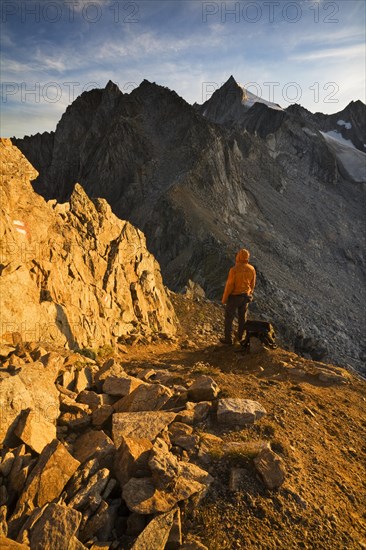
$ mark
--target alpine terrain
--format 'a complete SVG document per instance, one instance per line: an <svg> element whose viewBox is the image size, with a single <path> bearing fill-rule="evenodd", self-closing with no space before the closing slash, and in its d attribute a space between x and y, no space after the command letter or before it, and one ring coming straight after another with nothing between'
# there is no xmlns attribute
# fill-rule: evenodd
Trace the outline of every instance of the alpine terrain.
<svg viewBox="0 0 366 550"><path fill-rule="evenodd" d="M163 258L171 283L179 286L191 273L213 294L219 292L225 263L242 238L252 246L260 273L257 305L264 315L281 317L284 337L301 326L307 335L314 329L322 347L333 340L332 354L342 342L344 356L356 357L360 290L353 285L362 277L362 252L356 248L359 183L341 177L334 155L318 130L312 130L336 180L320 182L313 175L300 182L286 178L294 152L277 156L274 179L260 180L271 155L265 139L241 129L227 129L207 120L171 92L146 83L129 98L113 87L85 95L68 110L55 135L24 140L30 151L37 144L40 175L35 187L62 192L63 199L46 201L30 185L38 173L10 139L0 140L0 218L0 550L212 550L365 549L366 382L356 371L310 358L322 350L316 340L308 341L306 357L281 347L269 348L253 337L249 354L240 345L218 346L218 336L223 330L222 306L206 298L199 284L189 281L183 294L170 291L163 283L158 263L147 247L143 232L113 214L106 199L94 197L104 182L109 200L142 222ZM288 115L273 136L271 148L289 146L289 127L300 136L300 122ZM356 218L332 229L323 220L343 220L334 197L342 197L347 214L352 208ZM311 196L330 198L318 211L318 226L306 225L305 214L315 223ZM343 301L326 304L347 279L343 308L339 312L334 308ZM74 180L77 169L89 194ZM300 212L285 211L292 198ZM303 167L311 160L304 151ZM301 191L306 208L296 196Z"/></svg>
<svg viewBox="0 0 366 550"><path fill-rule="evenodd" d="M110 81L105 88L83 93L67 108L55 131L13 140L40 174L33 182L34 190L45 198L64 202L72 196L75 183L79 183L90 198L103 197L116 215L131 222L145 232L148 247L160 263L165 283L173 290L181 290L190 279L199 284L211 299L220 299L228 269L233 263L237 248L246 247L251 251L251 260L259 274L251 316L272 321L283 344L308 357L318 360L330 360L362 370L364 361L365 301L364 203L366 123L364 103L351 102L344 111L333 115L312 114L297 104L285 109L254 97L231 77L205 104L191 106L173 91L146 80L129 94L124 94Z"/></svg>

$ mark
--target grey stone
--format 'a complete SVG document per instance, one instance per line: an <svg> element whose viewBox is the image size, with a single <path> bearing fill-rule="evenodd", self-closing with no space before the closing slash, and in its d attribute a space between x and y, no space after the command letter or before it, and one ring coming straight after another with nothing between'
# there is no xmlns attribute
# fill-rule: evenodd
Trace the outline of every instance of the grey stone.
<svg viewBox="0 0 366 550"><path fill-rule="evenodd" d="M123 437L120 445L115 455L114 464L114 474L122 488L132 476L133 478L138 471L148 471L148 463L151 450L153 446L149 439L127 437Z"/></svg>
<svg viewBox="0 0 366 550"><path fill-rule="evenodd" d="M193 383L188 389L188 398L194 402L206 401L210 401L215 398L219 395L220 389L218 385L215 380L208 376L203 375L196 379Z"/></svg>
<svg viewBox="0 0 366 550"><path fill-rule="evenodd" d="M139 386L143 384L142 380L124 374L124 376L108 376L104 381L103 386L103 390L106 394L123 397L128 395L132 392Z"/></svg>
<svg viewBox="0 0 366 550"><path fill-rule="evenodd" d="M81 463L96 457L101 465L109 455L113 461L113 456L116 450L112 440L101 430L96 431L94 430L89 430L77 438L73 446L73 456Z"/></svg>
<svg viewBox="0 0 366 550"><path fill-rule="evenodd" d="M45 507L41 515L31 528L28 536L32 550L67 550L75 550L75 544L74 537L77 532L82 517L79 512L71 508L53 503Z"/></svg>
<svg viewBox="0 0 366 550"><path fill-rule="evenodd" d="M266 414L266 411L262 405L255 401L237 398L226 398L224 399L220 399L218 403L217 415L217 419L220 424L235 426L243 426L252 424Z"/></svg>
<svg viewBox="0 0 366 550"><path fill-rule="evenodd" d="M131 550L151 550L152 548L155 550L164 550L166 546L174 521L174 519L177 511L173 510L167 513L159 515L152 519L139 536L131 548Z"/></svg>
<svg viewBox="0 0 366 550"><path fill-rule="evenodd" d="M254 459L254 464L264 483L268 489L277 489L284 483L286 472L283 460L273 451L268 447L261 450L259 454Z"/></svg>
<svg viewBox="0 0 366 550"><path fill-rule="evenodd" d="M9 524L13 523L20 518L25 510L31 511L35 508L40 507L59 497L63 489L78 467L80 463L72 457L72 456L60 442L54 440L51 444L47 445L42 452L35 466L29 476L23 492L20 497L13 515Z"/></svg>
<svg viewBox="0 0 366 550"><path fill-rule="evenodd" d="M41 415L37 414L29 409L23 413L20 418L15 429L15 434L27 445L37 453L40 454L46 446L56 438L56 427L55 423L50 422Z"/></svg>
<svg viewBox="0 0 366 550"><path fill-rule="evenodd" d="M131 436L137 438L145 438L151 441L155 439L162 431L166 427L175 419L176 414L174 413L159 411L146 411L144 412L139 412L117 413L113 414L112 423L112 438L116 447L120 446L123 437L127 437Z"/></svg>
<svg viewBox="0 0 366 550"><path fill-rule="evenodd" d="M127 412L150 411L159 411L173 395L171 389L159 384L141 384L131 393L123 398L114 405L115 412Z"/></svg>

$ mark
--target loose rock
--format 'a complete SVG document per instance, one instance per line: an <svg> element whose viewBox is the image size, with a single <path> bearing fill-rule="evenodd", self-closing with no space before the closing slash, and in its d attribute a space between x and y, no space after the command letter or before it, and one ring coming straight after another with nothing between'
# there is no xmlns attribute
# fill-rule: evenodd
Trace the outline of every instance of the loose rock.
<svg viewBox="0 0 366 550"><path fill-rule="evenodd" d="M218 403L217 415L217 419L220 424L244 426L252 424L266 414L266 410L258 402L246 399L230 398L220 399Z"/></svg>

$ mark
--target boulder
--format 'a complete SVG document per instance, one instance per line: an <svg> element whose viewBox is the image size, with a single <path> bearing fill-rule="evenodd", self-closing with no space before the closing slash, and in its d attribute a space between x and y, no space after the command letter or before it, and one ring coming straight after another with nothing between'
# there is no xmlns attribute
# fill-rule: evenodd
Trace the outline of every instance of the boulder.
<svg viewBox="0 0 366 550"><path fill-rule="evenodd" d="M98 408L99 405L101 405L103 400L101 395L96 393L97 392L87 390L83 390L78 394L77 398L77 402L88 405L88 406L92 412L93 411Z"/></svg>
<svg viewBox="0 0 366 550"><path fill-rule="evenodd" d="M24 411L19 420L15 429L15 434L27 445L37 453L40 454L46 446L56 438L56 425L50 422L41 415L38 415L29 409Z"/></svg>
<svg viewBox="0 0 366 550"><path fill-rule="evenodd" d="M75 413L84 413L89 414L90 412L89 406L85 404L78 402L72 398L66 395L62 394L60 396L60 408L62 412Z"/></svg>
<svg viewBox="0 0 366 550"><path fill-rule="evenodd" d="M79 393L84 390L89 389L92 385L92 375L89 367L84 367L76 372L74 384L74 388L73 388L76 393Z"/></svg>
<svg viewBox="0 0 366 550"><path fill-rule="evenodd" d="M9 525L16 529L16 521L22 516L25 511L31 511L35 508L43 506L59 496L68 481L77 469L80 463L68 452L62 443L55 440L45 447L38 459L37 463L28 477L25 488L19 499Z"/></svg>
<svg viewBox="0 0 366 550"><path fill-rule="evenodd" d="M143 472L148 473L148 463L151 450L153 446L150 440L142 438L123 437L120 445L115 455L114 462L114 474L122 488L127 483L130 478L135 476L139 472Z"/></svg>
<svg viewBox="0 0 366 550"><path fill-rule="evenodd" d="M127 375L123 368L117 360L113 356L112 358L107 359L95 374L95 383L99 389L97 390L102 390L103 382L110 376L119 377L123 377L127 376Z"/></svg>
<svg viewBox="0 0 366 550"><path fill-rule="evenodd" d="M19 536L20 539L26 535L30 542L30 546L32 550L79 550L80 546L75 542L75 534L77 533L82 517L81 513L71 508L54 503L46 505L44 509L35 511L28 520Z"/></svg>
<svg viewBox="0 0 366 550"><path fill-rule="evenodd" d="M181 512L179 507L177 507L175 515L173 521L173 525L170 532L167 543L164 550L176 550L181 548L182 542L182 529Z"/></svg>
<svg viewBox="0 0 366 550"><path fill-rule="evenodd" d="M93 412L91 416L91 421L93 426L99 428L111 417L114 412L114 409L112 405L107 404L103 404L97 407Z"/></svg>
<svg viewBox="0 0 366 550"><path fill-rule="evenodd" d="M150 411L159 411L173 395L171 389L159 384L141 384L130 394L118 401L114 406L115 412L127 412Z"/></svg>
<svg viewBox="0 0 366 550"><path fill-rule="evenodd" d="M98 530L97 535L98 539L102 541L109 541L115 539L114 527L118 519L120 509L121 505L121 499L115 499L110 502L105 512L104 521L102 528Z"/></svg>
<svg viewBox="0 0 366 550"><path fill-rule="evenodd" d="M82 430L89 426L91 422L91 416L85 411L80 410L77 412L66 412L62 413L58 421L59 426L65 426L69 430L74 431L78 430Z"/></svg>
<svg viewBox="0 0 366 550"><path fill-rule="evenodd" d="M112 456L116 450L112 440L101 430L96 431L94 430L88 430L76 439L73 446L73 455L81 464L90 459L97 458L99 463L102 464L109 456L112 461Z"/></svg>
<svg viewBox="0 0 366 550"><path fill-rule="evenodd" d="M153 441L162 430L170 424L174 420L176 415L175 413L160 411L146 411L142 412L114 413L112 419L112 438L116 447L119 447L122 442L122 438L130 436L137 438L145 438Z"/></svg>
<svg viewBox="0 0 366 550"><path fill-rule="evenodd" d="M216 382L209 376L204 375L196 379L193 383L188 389L188 397L191 401L195 402L206 401L210 401L214 399L219 395L220 389Z"/></svg>
<svg viewBox="0 0 366 550"><path fill-rule="evenodd" d="M202 401L197 403L189 402L186 403L186 408L188 412L193 412L193 423L198 424L205 421L209 416L211 412L212 407L212 403L209 401ZM183 413L186 411L182 411L181 415Z"/></svg>
<svg viewBox="0 0 366 550"><path fill-rule="evenodd" d="M169 465L170 472L169 477L174 481L167 490L157 488L156 483L156 478L132 478L124 485L122 493L124 499L129 509L140 514L149 514L166 512L172 509L176 503L189 498L194 494L199 493L203 496L206 492L209 484L214 480L208 473L192 463L179 462L177 476L173 479L174 464L172 469Z"/></svg>
<svg viewBox="0 0 366 550"><path fill-rule="evenodd" d="M141 379L126 375L120 376L108 376L104 381L103 386L103 390L106 394L123 397L128 395L136 389L136 388L144 383Z"/></svg>
<svg viewBox="0 0 366 550"><path fill-rule="evenodd" d="M217 419L220 424L235 426L243 426L250 425L265 415L266 411L262 405L255 401L237 398L227 398L223 399L220 399L218 403L217 415Z"/></svg>
<svg viewBox="0 0 366 550"><path fill-rule="evenodd" d="M278 489L283 483L285 479L286 470L282 459L268 446L260 451L258 455L254 458L254 462L256 469L260 475L265 485L269 489Z"/></svg>
<svg viewBox="0 0 366 550"><path fill-rule="evenodd" d="M170 511L175 506L176 501L171 493L157 490L151 478L132 478L123 486L122 496L130 510L139 514L152 514L166 512Z"/></svg>
<svg viewBox="0 0 366 550"><path fill-rule="evenodd" d="M11 437L23 411L29 408L29 412L34 414L34 418L54 424L59 415L59 394L54 383L57 375L56 373L53 377L41 362L27 363L20 367L14 375L5 377L3 373L0 373L0 440L6 444Z"/></svg>
<svg viewBox="0 0 366 550"><path fill-rule="evenodd" d="M166 546L177 512L176 510L172 510L169 512L164 514L160 514L153 518L138 537L130 550L164 550Z"/></svg>
<svg viewBox="0 0 366 550"><path fill-rule="evenodd" d="M163 439L157 438L151 451L148 464L156 487L166 490L175 486L176 480L179 474L179 462L176 456L171 453L167 444Z"/></svg>
<svg viewBox="0 0 366 550"><path fill-rule="evenodd" d="M13 346L12 345L0 342L0 358L4 360L4 359L8 358L9 355L14 352L16 348Z"/></svg>

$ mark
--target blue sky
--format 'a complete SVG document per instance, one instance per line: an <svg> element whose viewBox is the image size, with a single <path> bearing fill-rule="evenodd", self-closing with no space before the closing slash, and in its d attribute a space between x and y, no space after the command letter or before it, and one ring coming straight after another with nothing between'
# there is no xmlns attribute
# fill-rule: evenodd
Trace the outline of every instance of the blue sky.
<svg viewBox="0 0 366 550"><path fill-rule="evenodd" d="M361 0L272 0L213 1L185 0L1 0L1 136L20 136L54 129L66 107L85 89L102 88L111 79L126 93L146 79L173 89L187 101L202 103L232 74L238 82L257 95L286 107L296 101L313 112L333 113L341 110L352 100L360 99L365 102L365 2Z"/></svg>

